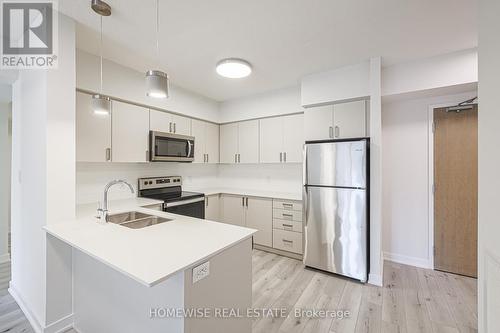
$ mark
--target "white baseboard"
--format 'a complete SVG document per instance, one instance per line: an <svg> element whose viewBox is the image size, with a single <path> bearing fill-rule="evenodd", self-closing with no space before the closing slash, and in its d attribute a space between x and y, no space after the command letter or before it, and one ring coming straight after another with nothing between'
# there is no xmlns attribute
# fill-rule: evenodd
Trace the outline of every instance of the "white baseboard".
<svg viewBox="0 0 500 333"><path fill-rule="evenodd" d="M28 307L22 298L20 294L16 289L11 282L8 290L11 295L19 306L31 325L35 333L43 333L41 324L39 322Z"/></svg>
<svg viewBox="0 0 500 333"><path fill-rule="evenodd" d="M420 258L402 255L397 254L393 253L384 252L383 256L384 260L386 260L397 263L422 268L428 269L432 269L432 266L429 259Z"/></svg>
<svg viewBox="0 0 500 333"><path fill-rule="evenodd" d="M5 254L0 255L0 264L1 264L5 263L10 262L10 255L7 253Z"/></svg>
<svg viewBox="0 0 500 333"><path fill-rule="evenodd" d="M374 285L379 286L383 286L383 280L381 275L375 274L369 274L368 281L368 283Z"/></svg>
<svg viewBox="0 0 500 333"><path fill-rule="evenodd" d="M73 313L47 326L42 328L42 326L33 314L24 301L14 286L13 286L11 282L8 290L10 294L14 299L19 306L31 325L35 333L61 333L66 331L73 327Z"/></svg>
<svg viewBox="0 0 500 333"><path fill-rule="evenodd" d="M73 314L71 314L51 324L44 328L43 332L46 333L60 333L65 332L72 328L73 328Z"/></svg>

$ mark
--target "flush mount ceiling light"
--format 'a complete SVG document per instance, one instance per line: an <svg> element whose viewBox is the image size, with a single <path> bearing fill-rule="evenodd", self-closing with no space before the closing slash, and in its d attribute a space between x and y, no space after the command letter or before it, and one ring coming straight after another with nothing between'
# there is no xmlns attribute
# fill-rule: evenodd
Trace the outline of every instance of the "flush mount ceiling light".
<svg viewBox="0 0 500 333"><path fill-rule="evenodd" d="M157 98L168 98L169 94L169 79L168 75L164 72L159 70L150 70L146 72L146 95L150 97ZM160 64L159 39L159 0L156 0L156 49L157 63Z"/></svg>
<svg viewBox="0 0 500 333"><path fill-rule="evenodd" d="M110 114L111 110L111 102L110 98L102 94L103 82L103 43L102 30L103 32L102 20L103 16L111 16L111 7L106 3L100 0L93 0L91 3L91 7L96 13L100 15L100 89L99 93L92 96L91 106L94 114L99 115L105 116Z"/></svg>
<svg viewBox="0 0 500 333"><path fill-rule="evenodd" d="M217 73L222 76L228 78L241 78L249 76L252 72L252 68L250 63L242 59L232 58L227 58L229 59L224 59L217 63L216 68Z"/></svg>

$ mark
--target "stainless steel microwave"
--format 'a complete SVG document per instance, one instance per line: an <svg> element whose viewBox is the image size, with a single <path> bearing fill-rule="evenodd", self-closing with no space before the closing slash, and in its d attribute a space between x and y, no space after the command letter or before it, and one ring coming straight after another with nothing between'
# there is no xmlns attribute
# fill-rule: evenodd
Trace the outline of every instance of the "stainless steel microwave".
<svg viewBox="0 0 500 333"><path fill-rule="evenodd" d="M155 162L192 162L194 159L194 152L195 138L190 136L168 133L154 131L150 131L150 136L149 140L150 146L150 161Z"/></svg>

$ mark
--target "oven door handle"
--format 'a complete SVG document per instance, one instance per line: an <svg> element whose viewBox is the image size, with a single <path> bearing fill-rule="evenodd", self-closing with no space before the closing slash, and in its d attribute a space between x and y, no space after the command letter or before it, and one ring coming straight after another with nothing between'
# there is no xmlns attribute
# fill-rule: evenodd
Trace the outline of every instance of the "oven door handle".
<svg viewBox="0 0 500 333"><path fill-rule="evenodd" d="M201 198L197 198L186 200L177 201L175 202L165 203L164 206L166 208L178 206L204 201L206 199L203 197L199 197Z"/></svg>

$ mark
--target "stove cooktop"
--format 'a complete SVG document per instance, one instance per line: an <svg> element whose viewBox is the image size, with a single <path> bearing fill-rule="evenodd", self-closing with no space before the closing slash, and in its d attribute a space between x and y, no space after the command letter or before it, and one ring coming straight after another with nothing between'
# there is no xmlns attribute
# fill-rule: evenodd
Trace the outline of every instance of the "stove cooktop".
<svg viewBox="0 0 500 333"><path fill-rule="evenodd" d="M195 192L181 191L182 192L171 193L149 194L142 195L140 196L145 197L153 199L162 200L165 202L174 202L178 201L187 200L200 197L204 197L204 194Z"/></svg>

